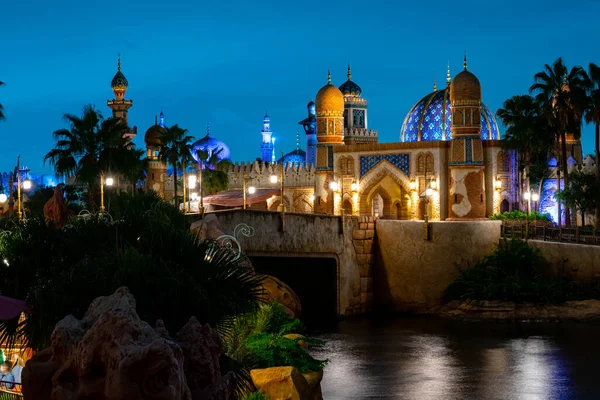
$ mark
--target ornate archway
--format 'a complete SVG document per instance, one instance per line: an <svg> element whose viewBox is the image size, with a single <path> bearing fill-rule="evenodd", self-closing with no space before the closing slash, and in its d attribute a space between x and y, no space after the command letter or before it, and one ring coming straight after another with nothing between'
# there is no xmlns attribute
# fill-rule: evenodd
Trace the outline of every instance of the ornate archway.
<svg viewBox="0 0 600 400"><path fill-rule="evenodd" d="M412 214L410 208L409 196L410 192L410 179L405 173L386 160L383 160L361 178L359 188L359 211L360 215L373 215L372 209L373 205L372 201L375 194L379 194L383 200L383 211L379 216L385 218L396 219L396 213L392 208L392 202L399 201L401 210L406 210L405 214L407 219ZM392 195L384 187L384 183L395 185L396 195Z"/></svg>

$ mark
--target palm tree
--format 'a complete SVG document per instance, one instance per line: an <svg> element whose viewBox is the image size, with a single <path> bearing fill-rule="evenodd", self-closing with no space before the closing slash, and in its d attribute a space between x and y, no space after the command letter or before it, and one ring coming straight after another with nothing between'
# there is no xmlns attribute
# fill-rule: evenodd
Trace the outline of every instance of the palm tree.
<svg viewBox="0 0 600 400"><path fill-rule="evenodd" d="M201 171L200 194L200 206L203 207L203 197L205 189L210 195L227 189L229 177L228 178L227 170L231 163L225 159L221 159L220 155L223 150L224 149L220 148L212 151L206 150L200 150L196 151L199 167Z"/></svg>
<svg viewBox="0 0 600 400"><path fill-rule="evenodd" d="M543 71L534 75L535 82L530 88L530 92L537 93L536 98L543 107L543 112L548 121L548 125L552 128L560 146L560 164L564 181L564 188L568 186L568 175L566 134L571 133L577 137L581 134L581 124L585 99L586 73L580 66L575 66L569 70L560 57L551 65L545 64ZM565 207L565 224L570 226L570 209Z"/></svg>
<svg viewBox="0 0 600 400"><path fill-rule="evenodd" d="M545 122L540 115L540 109L534 98L528 95L518 95L510 98L504 102L503 107L497 111L497 115L507 128L503 142L506 149L518 151L519 159L519 168L523 173L523 177L522 181L525 185L525 191L531 192L531 182L530 168L533 159L538 160L543 159L547 160L549 151L552 144L552 138L545 126ZM540 181L540 177L536 176L533 180Z"/></svg>
<svg viewBox="0 0 600 400"><path fill-rule="evenodd" d="M596 183L600 188L600 66L590 62L588 72L588 102L585 116L585 120L587 124L595 123L595 160L596 168L595 172L596 178ZM600 225L600 207L597 207L595 214L595 224L597 230Z"/></svg>
<svg viewBox="0 0 600 400"><path fill-rule="evenodd" d="M92 106L87 104L84 108L82 117L71 114L65 114L64 118L70 125L69 129L60 129L52 133L56 141L56 147L46 154L44 162L48 161L54 168L57 174L73 177L77 183L85 184L88 189L88 206L91 210L95 210L95 196L99 187L99 177L102 172L112 171L116 173L122 172L124 164L123 159L127 155L126 150L130 143L123 135L129 130L120 118L103 119L102 114Z"/></svg>
<svg viewBox="0 0 600 400"><path fill-rule="evenodd" d="M178 171L180 166L183 166L185 160L189 160L191 157L191 142L195 139L191 136L187 136L188 130L181 128L176 124L171 127L165 129L165 131L161 137L161 143L159 152L162 161L171 164L173 167L174 193L175 204L178 205L177 189Z"/></svg>
<svg viewBox="0 0 600 400"><path fill-rule="evenodd" d="M128 150L130 155L124 159L125 162L123 176L132 187L132 195L135 195L137 183L145 179L145 175L148 169L148 159L144 157L145 153L144 149L137 149L133 148Z"/></svg>
<svg viewBox="0 0 600 400"><path fill-rule="evenodd" d="M4 120L5 118L3 111L3 107L1 103L0 104L0 121ZM4 85L4 82L0 81L0 87Z"/></svg>

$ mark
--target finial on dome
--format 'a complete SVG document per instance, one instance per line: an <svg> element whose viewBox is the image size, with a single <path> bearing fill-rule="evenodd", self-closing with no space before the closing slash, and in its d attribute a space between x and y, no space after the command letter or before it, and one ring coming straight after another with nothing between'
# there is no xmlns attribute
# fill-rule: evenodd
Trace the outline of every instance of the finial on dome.
<svg viewBox="0 0 600 400"><path fill-rule="evenodd" d="M447 73L447 85L449 86L451 83L450 65L449 61L448 60Z"/></svg>
<svg viewBox="0 0 600 400"><path fill-rule="evenodd" d="M158 117L159 116L155 115L155 125L158 125Z"/></svg>
<svg viewBox="0 0 600 400"><path fill-rule="evenodd" d="M297 151L300 149L299 138L299 134L297 130L296 135L296 149Z"/></svg>
<svg viewBox="0 0 600 400"><path fill-rule="evenodd" d="M328 72L328 84L331 84L331 74L329 69Z"/></svg>
<svg viewBox="0 0 600 400"><path fill-rule="evenodd" d="M467 70L467 57L466 52L465 50L464 58L463 67L464 65L464 70Z"/></svg>
<svg viewBox="0 0 600 400"><path fill-rule="evenodd" d="M433 90L435 93L437 90L436 82L434 79Z"/></svg>
<svg viewBox="0 0 600 400"><path fill-rule="evenodd" d="M211 135L210 134L210 123L207 123L207 136Z"/></svg>
<svg viewBox="0 0 600 400"><path fill-rule="evenodd" d="M348 69L347 76L348 80L351 80L351 75L352 77L351 71L351 67L349 63L348 65Z"/></svg>
<svg viewBox="0 0 600 400"><path fill-rule="evenodd" d="M119 51L118 56L118 71L121 71L121 63L120 56L121 58L121 54Z"/></svg>

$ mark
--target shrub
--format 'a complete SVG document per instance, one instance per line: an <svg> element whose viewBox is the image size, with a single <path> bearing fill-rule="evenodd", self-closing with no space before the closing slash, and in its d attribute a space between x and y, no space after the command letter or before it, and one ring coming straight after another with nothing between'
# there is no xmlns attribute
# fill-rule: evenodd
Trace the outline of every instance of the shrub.
<svg viewBox="0 0 600 400"><path fill-rule="evenodd" d="M516 210L514 211L494 214L489 216L489 219L494 220L511 221L515 222L524 221L527 219L527 213L522 211ZM540 213L535 211L531 211L529 215L528 220L532 221L535 220L542 222L551 222L552 220L550 215L546 213Z"/></svg>
<svg viewBox="0 0 600 400"><path fill-rule="evenodd" d="M255 391L246 396L242 397L241 400L269 400L269 398L265 395L262 393L258 391Z"/></svg>
<svg viewBox="0 0 600 400"><path fill-rule="evenodd" d="M446 302L454 300L500 300L518 302L555 303L570 299L572 291L569 287L568 279L547 277L543 272L547 265L540 253L539 249L531 247L524 241L515 238L511 240L503 240L492 253L470 268L461 268L457 279L446 288L443 297Z"/></svg>

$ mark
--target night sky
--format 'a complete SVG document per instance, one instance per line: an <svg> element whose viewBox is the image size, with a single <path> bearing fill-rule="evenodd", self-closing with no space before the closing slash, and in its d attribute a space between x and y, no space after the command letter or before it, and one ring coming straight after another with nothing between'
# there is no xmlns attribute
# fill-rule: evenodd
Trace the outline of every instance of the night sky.
<svg viewBox="0 0 600 400"><path fill-rule="evenodd" d="M327 81L327 68L331 68L333 83L339 85L346 80L347 62L351 63L354 81L360 85L369 104L369 128L379 130L380 142L398 141L401 125L409 109L422 97L432 91L434 79L443 88L448 60L454 77L461 70L463 54L467 52L469 68L481 81L484 101L494 113L511 95L525 94L532 83L534 74L561 55L568 65L600 63L597 18L600 12L599 1L545 1L509 0L500 2L476 1L416 1L411 5L388 0L303 2L277 1L229 1L197 2L140 0L119 2L22 0L3 2L0 14L0 80L6 83L0 94L7 120L0 123L0 171L7 171L15 165L17 156L36 173L50 171L50 166L43 166L43 156L54 146L52 131L65 127L62 116L66 112L79 114L84 104L94 104L107 116L111 115L105 101L114 97L109 84L117 69L117 53L122 52L122 69L130 84L126 96L135 103L129 113L130 124L139 127L135 145L144 146L143 135L162 108L167 125L177 123L197 138L204 137L209 121L212 135L228 143L235 161L250 161L260 156L262 119L266 109L271 118L277 150L293 151L297 131L301 132L301 146L306 142L298 122L306 117L306 104ZM584 155L593 152L593 127L584 127Z"/></svg>

